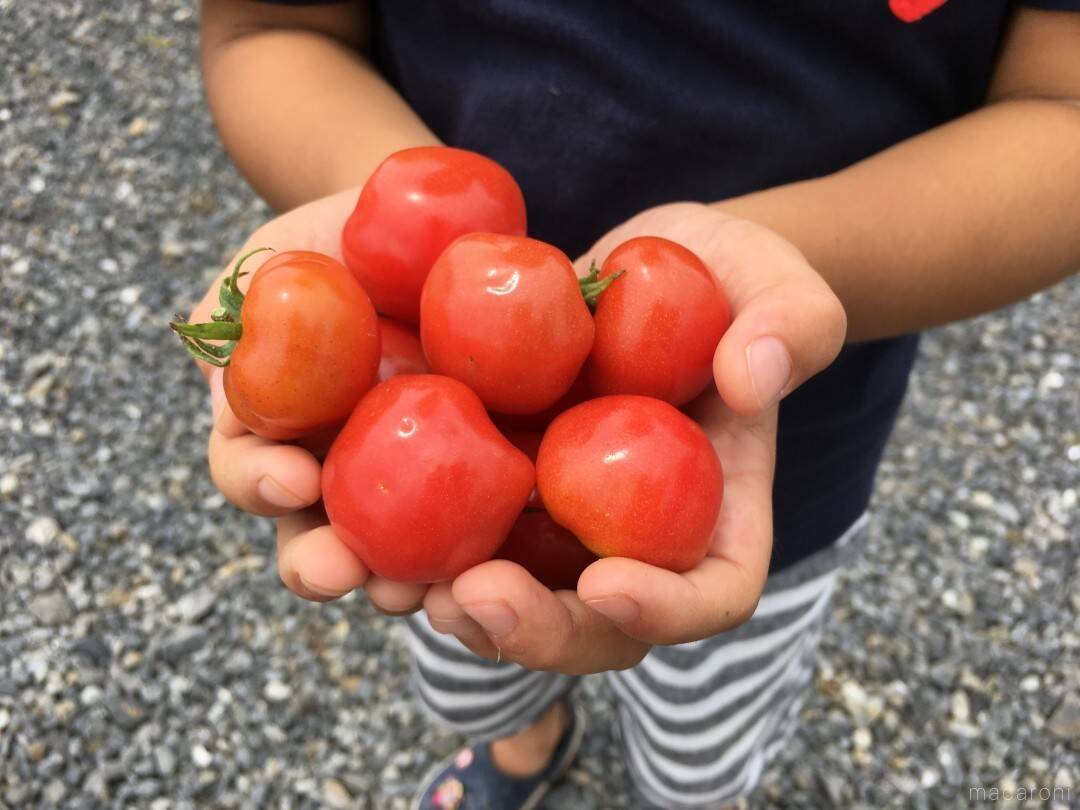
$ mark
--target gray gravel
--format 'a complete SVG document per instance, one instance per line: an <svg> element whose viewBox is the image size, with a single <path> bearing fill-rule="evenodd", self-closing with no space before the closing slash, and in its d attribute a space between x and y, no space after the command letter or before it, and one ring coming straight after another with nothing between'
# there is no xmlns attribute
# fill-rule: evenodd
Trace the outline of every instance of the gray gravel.
<svg viewBox="0 0 1080 810"><path fill-rule="evenodd" d="M0 0L0 372L0 807L297 808L403 808L419 774L460 740L425 723L408 696L401 628L352 598L320 608L291 597L277 581L270 525L235 512L215 493L205 472L206 397L194 370L162 325L171 313L186 310L227 255L266 214L221 153L202 105L194 62L196 21L187 2L37 3ZM1012 806L1076 806L1080 777L1080 666L1077 505L1080 446L1076 376L1080 342L1080 283L1074 281L1018 307L929 335L903 416L880 477L867 549L845 578L820 655L820 671L792 746L767 773L751 804L764 807L967 807L970 789L1058 788L1070 797ZM583 757L547 808L633 807L607 692L593 679L585 687L593 722Z"/></svg>

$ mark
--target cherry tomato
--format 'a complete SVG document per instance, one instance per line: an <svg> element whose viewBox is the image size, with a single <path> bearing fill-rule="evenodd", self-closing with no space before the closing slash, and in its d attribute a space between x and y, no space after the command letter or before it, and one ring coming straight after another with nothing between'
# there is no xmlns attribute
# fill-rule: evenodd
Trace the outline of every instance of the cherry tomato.
<svg viewBox="0 0 1080 810"><path fill-rule="evenodd" d="M522 513L514 525L508 537L496 554L497 558L510 560L522 566L540 582L552 590L575 589L581 573L598 558L590 551L570 532L556 523L546 511L529 510Z"/></svg>
<svg viewBox="0 0 1080 810"><path fill-rule="evenodd" d="M223 381L226 397L237 418L257 435L276 440L294 439L319 433L344 420L373 383L379 363L380 343L375 311L363 288L340 262L316 252L289 251L274 255L258 269L245 296L236 286L240 267L250 254L239 261L232 276L223 282L220 308L211 324L172 324L196 358L225 368ZM225 346L206 344L206 340L229 339Z"/></svg>
<svg viewBox="0 0 1080 810"><path fill-rule="evenodd" d="M476 395L460 382L435 375L401 375L379 384L358 404L330 450L323 469L322 486L325 508L336 533L374 573L397 582L431 583L447 580L492 557L509 533L535 485L534 465L496 430Z"/></svg>
<svg viewBox="0 0 1080 810"><path fill-rule="evenodd" d="M402 374L424 374L430 371L418 334L410 327L388 318L380 317L379 324L381 343L381 357L377 377L378 383Z"/></svg>
<svg viewBox="0 0 1080 810"><path fill-rule="evenodd" d="M649 397L618 395L594 399L570 409L555 420L544 435L536 464L539 492L550 515L597 555L629 557L678 572L689 570L705 557L716 525L723 494L723 477L720 463L707 436L695 422L669 404Z"/></svg>
<svg viewBox="0 0 1080 810"><path fill-rule="evenodd" d="M679 244L660 237L634 237L616 248L604 262L600 279L625 271L598 299L594 315L596 338L585 371L590 386L596 394L635 394L651 396L680 406L700 394L713 379L712 362L718 343L731 322L729 303L710 271L694 253Z"/></svg>
<svg viewBox="0 0 1080 810"><path fill-rule="evenodd" d="M592 347L594 327L570 260L558 248L524 237L477 233L459 238L439 256L425 284L421 300L421 340L433 371L459 379L475 391L490 410L512 414L531 414L548 408L568 392Z"/></svg>
<svg viewBox="0 0 1080 810"><path fill-rule="evenodd" d="M584 374L579 374L568 392L553 405L537 413L531 414L514 414L492 413L491 416L496 425L508 435L512 432L543 432L556 417L570 408L589 399L593 396L584 378Z"/></svg>
<svg viewBox="0 0 1080 810"><path fill-rule="evenodd" d="M459 236L478 231L523 235L526 231L526 213L522 192L508 171L490 159L472 152L446 147L418 147L391 154L368 179L343 230L343 253L346 263L371 297L378 312L413 324L418 321L421 289L430 269L441 252Z"/></svg>

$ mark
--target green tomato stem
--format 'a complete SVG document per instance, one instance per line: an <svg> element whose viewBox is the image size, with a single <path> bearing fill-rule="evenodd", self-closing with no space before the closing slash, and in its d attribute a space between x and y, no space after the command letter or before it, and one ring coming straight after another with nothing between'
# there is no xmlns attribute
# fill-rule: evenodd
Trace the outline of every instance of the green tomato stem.
<svg viewBox="0 0 1080 810"><path fill-rule="evenodd" d="M610 287L612 283L625 274L626 270L621 269L609 276L602 279L599 278L599 269L594 261L588 275L579 280L579 287L585 302L591 311L595 312L600 295Z"/></svg>

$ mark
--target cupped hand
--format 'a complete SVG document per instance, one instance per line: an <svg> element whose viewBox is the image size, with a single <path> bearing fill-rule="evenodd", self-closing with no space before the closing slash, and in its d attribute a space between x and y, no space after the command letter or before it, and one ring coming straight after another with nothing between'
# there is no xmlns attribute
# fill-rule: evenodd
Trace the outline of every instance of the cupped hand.
<svg viewBox="0 0 1080 810"><path fill-rule="evenodd" d="M334 534L321 507L321 469L318 456L326 449L327 437L313 437L305 442L285 443L265 439L250 432L234 415L225 397L222 385L222 370L199 363L210 384L213 421L208 450L211 475L215 484L230 502L249 513L277 518L278 569L283 582L299 596L320 602L334 599L363 586L371 603L384 612L396 614L416 611L425 595L426 586L394 584L371 574L361 561ZM257 247L270 247L276 250L313 250L341 260L341 228L356 201L358 190L353 189L319 199L279 216L258 229L237 254L237 258ZM215 306L221 279L231 271L235 256L190 316L191 322L206 322ZM265 257L259 253L243 265L254 272ZM250 283L250 275L240 280L242 290Z"/></svg>
<svg viewBox="0 0 1080 810"><path fill-rule="evenodd" d="M625 558L606 558L591 565L579 579L577 591L550 592L518 565L505 561L491 561L469 570L450 583L432 586L423 602L434 630L453 634L480 656L515 661L529 668L577 674L630 667L642 659L652 644L674 644L706 638L741 624L753 614L765 584L772 544L772 495L778 400L835 359L846 333L846 315L838 299L795 247L769 230L703 205L682 202L648 210L606 234L577 264L582 275L593 259L600 262L620 243L636 236L663 236L689 247L705 261L725 290L732 305L733 319L713 358L716 386L685 409L709 434L725 470L725 497L707 558L695 568L681 575Z"/></svg>

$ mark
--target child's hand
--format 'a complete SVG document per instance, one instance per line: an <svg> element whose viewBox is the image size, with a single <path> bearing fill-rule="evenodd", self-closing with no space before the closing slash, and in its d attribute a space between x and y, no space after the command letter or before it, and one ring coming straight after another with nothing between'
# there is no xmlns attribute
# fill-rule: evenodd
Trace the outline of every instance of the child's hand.
<svg viewBox="0 0 1080 810"><path fill-rule="evenodd" d="M767 577L772 541L772 485L775 460L777 401L834 359L844 340L846 324L843 308L830 289L793 246L766 229L696 204L674 204L649 210L609 233L578 263L581 274L594 257L600 263L616 245L634 236L658 234L692 248L717 275L731 301L734 321L718 347L714 363L718 392L706 393L688 408L713 440L725 471L724 502L709 556L696 568L682 575L623 558L602 559L586 569L575 592L551 593L516 564L494 560L473 568L452 582L431 587L424 602L434 629L454 634L481 656L514 660L528 667L577 674L632 666L644 656L651 644L673 644L705 638L739 625L753 614Z"/></svg>
<svg viewBox="0 0 1080 810"><path fill-rule="evenodd" d="M281 578L290 589L304 598L320 601L336 598L358 587L364 587L372 604L387 613L411 612L419 607L427 586L401 585L372 576L360 560L334 535L319 504L321 467L317 459L318 440L300 444L285 444L264 439L249 432L230 410L222 388L222 370L201 366L210 384L214 421L208 452L212 479L229 501L245 511L278 518L278 562ZM274 219L255 233L237 255L257 247L315 250L340 259L340 230L355 202L357 190L349 190L310 203ZM206 321L217 303L218 278L190 318L194 322Z"/></svg>

